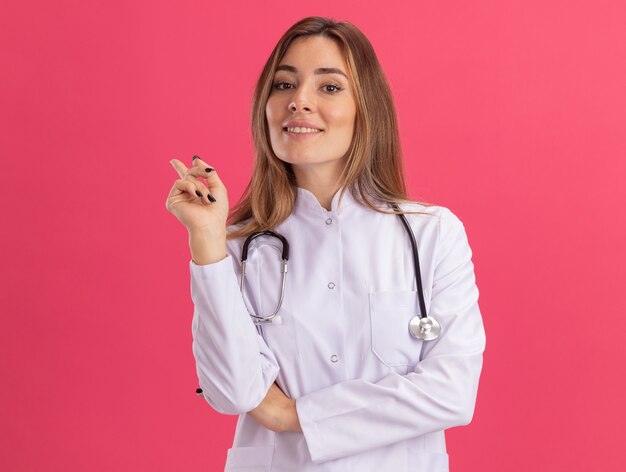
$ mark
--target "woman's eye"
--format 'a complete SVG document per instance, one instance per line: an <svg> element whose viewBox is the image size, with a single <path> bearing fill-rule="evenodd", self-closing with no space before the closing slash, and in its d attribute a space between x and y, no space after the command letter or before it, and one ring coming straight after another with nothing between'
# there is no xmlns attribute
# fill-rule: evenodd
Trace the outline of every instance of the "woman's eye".
<svg viewBox="0 0 626 472"><path fill-rule="evenodd" d="M327 92L335 93L341 90L341 89L338 85L334 84L327 84L329 85L325 85L324 87Z"/></svg>
<svg viewBox="0 0 626 472"><path fill-rule="evenodd" d="M278 90L286 90L287 88L293 86L289 83L285 82L278 82L273 84L273 88L277 89Z"/></svg>
<svg viewBox="0 0 626 472"><path fill-rule="evenodd" d="M294 88L293 84L286 82L275 82L272 87L277 90L286 90ZM321 87L326 92L334 94L342 90L342 88L335 84L328 84Z"/></svg>

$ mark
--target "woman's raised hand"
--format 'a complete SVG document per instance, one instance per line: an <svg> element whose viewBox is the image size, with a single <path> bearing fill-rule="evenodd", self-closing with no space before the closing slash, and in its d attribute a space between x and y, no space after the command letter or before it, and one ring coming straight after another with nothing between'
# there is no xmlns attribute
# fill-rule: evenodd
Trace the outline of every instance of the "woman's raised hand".
<svg viewBox="0 0 626 472"><path fill-rule="evenodd" d="M188 168L178 159L174 159L170 162L179 175L179 179L175 181L167 197L166 204L167 210L176 216L181 223L187 228L189 232L202 231L212 234L222 234L225 230L229 207L228 205L227 190L212 167L194 155L192 167Z"/></svg>
<svg viewBox="0 0 626 472"><path fill-rule="evenodd" d="M188 169L181 161L174 159L170 162L179 175L180 179L176 180L166 200L166 207L187 229L189 233L189 243L193 262L197 265L203 265L217 262L227 257L226 244L226 227L229 208L226 188L217 175L213 168L196 156L194 156L192 167Z"/></svg>

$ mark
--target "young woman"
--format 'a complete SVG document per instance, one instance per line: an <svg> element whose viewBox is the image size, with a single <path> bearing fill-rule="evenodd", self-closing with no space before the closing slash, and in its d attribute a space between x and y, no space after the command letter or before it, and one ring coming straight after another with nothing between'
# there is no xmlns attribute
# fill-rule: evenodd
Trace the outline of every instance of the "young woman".
<svg viewBox="0 0 626 472"><path fill-rule="evenodd" d="M240 415L233 447L228 451L226 470L270 471L448 471L444 429L469 423L473 415L485 341L471 254L463 224L448 208L409 201L405 188L394 106L388 85L370 42L353 24L312 16L293 25L279 41L263 69L253 97L252 130L257 154L253 176L240 202L229 215L227 192L212 164L194 156L190 169L178 160L170 161L179 175L167 198L167 207L189 231L191 288L194 305L193 348L203 397L218 412ZM242 250L247 237L266 230L276 231L278 237L264 233L249 242L243 280ZM283 271L283 236L289 244L288 272Z"/></svg>

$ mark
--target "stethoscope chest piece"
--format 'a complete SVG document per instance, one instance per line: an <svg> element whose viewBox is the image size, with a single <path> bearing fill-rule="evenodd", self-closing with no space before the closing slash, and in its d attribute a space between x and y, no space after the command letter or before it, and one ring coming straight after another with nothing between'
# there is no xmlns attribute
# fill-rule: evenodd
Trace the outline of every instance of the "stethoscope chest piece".
<svg viewBox="0 0 626 472"><path fill-rule="evenodd" d="M409 327L410 334L414 337L426 341L434 340L439 337L441 330L440 324L433 318L429 316L423 317L415 316L410 320Z"/></svg>

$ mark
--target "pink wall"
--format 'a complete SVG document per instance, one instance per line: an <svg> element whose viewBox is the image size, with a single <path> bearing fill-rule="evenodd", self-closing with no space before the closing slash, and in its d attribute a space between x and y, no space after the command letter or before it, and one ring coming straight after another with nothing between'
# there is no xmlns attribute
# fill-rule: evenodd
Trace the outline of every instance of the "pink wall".
<svg viewBox="0 0 626 472"><path fill-rule="evenodd" d="M221 470L236 420L216 413L193 394L197 382L191 348L191 316L186 231L163 206L175 174L167 161L174 157L187 161L196 153L217 167L235 202L250 174L252 156L248 125L249 100L260 68L283 31L301 17L316 14L352 21L370 37L389 78L397 104L412 196L450 207L465 223L472 247L487 335L485 362L474 422L448 432L452 471L621 470L626 457L623 446L626 307L624 188L626 145L626 4L620 0L496 0L378 3L319 1L311 8L283 2L128 2L30 1L4 0L0 17L0 146L2 169L0 384L0 469L10 471Z"/></svg>

